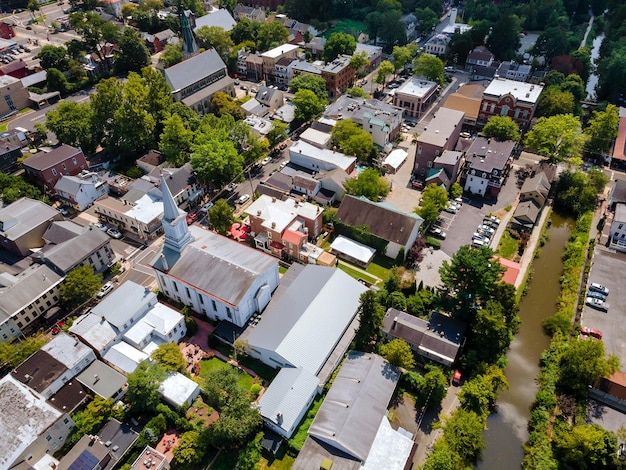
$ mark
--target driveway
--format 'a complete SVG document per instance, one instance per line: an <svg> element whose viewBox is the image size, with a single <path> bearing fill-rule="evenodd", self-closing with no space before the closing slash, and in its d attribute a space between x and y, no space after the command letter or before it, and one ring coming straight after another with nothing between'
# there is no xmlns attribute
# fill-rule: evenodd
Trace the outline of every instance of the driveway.
<svg viewBox="0 0 626 470"><path fill-rule="evenodd" d="M406 161L395 174L387 174L386 178L392 185L392 190L388 195L385 200L401 211L408 213L413 213L415 208L419 206L419 201L421 197L421 192L412 188L409 183L414 165L415 151L415 144L411 143L411 134L403 134L406 138L397 146L409 153Z"/></svg>
<svg viewBox="0 0 626 470"><path fill-rule="evenodd" d="M622 364L626 364L626 323L623 319L626 312L626 291L623 287L623 279L615 273L621 273L626 267L626 254L613 251L602 245L596 245L589 278L589 282L594 282L607 286L610 292L607 300L611 306L607 313L584 306L581 318L581 325L598 329L603 332L603 341L607 353L616 355Z"/></svg>

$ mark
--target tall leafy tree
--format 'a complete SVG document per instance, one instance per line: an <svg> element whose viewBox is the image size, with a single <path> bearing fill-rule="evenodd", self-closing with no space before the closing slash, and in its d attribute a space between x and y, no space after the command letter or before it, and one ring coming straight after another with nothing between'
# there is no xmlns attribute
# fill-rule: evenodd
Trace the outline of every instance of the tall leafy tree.
<svg viewBox="0 0 626 470"><path fill-rule="evenodd" d="M172 92L171 88L165 79L164 75L152 67L147 66L141 69L141 74L142 82L148 91L146 104L147 110L155 119L157 124L156 129L159 134L162 127L162 123L167 115L167 111L172 101Z"/></svg>
<svg viewBox="0 0 626 470"><path fill-rule="evenodd" d="M384 85L386 82L388 76L394 73L395 69L394 65L390 62L384 59L379 66L377 75L375 79L376 83Z"/></svg>
<svg viewBox="0 0 626 470"><path fill-rule="evenodd" d="M332 138L334 143L337 144L344 153L350 155L355 155L359 160L364 161L368 159L374 147L372 136L350 119L345 119L337 122L336 126L332 129Z"/></svg>
<svg viewBox="0 0 626 470"><path fill-rule="evenodd" d="M195 430L191 430L183 433L181 436L179 441L173 452L174 459L175 463L183 468L192 468L196 467L200 464L206 451L206 445L203 441L201 433Z"/></svg>
<svg viewBox="0 0 626 470"><path fill-rule="evenodd" d="M69 92L70 86L64 74L59 70L55 68L51 68L47 70L46 78L47 80L46 85L47 91L50 92L58 91L62 96Z"/></svg>
<svg viewBox="0 0 626 470"><path fill-rule="evenodd" d="M325 43L323 56L325 60L329 62L332 61L340 55L352 55L356 48L356 39L350 34L338 32L333 32Z"/></svg>
<svg viewBox="0 0 626 470"><path fill-rule="evenodd" d="M420 201L420 205L427 203L433 203L438 210L441 211L448 206L448 195L446 190L440 186L431 183L424 189L422 193L422 197Z"/></svg>
<svg viewBox="0 0 626 470"><path fill-rule="evenodd" d="M439 270L443 286L442 300L453 316L465 321L471 320L475 315L476 310L485 305L487 301L491 299L495 290L495 286L501 279L504 269L500 264L492 261L493 252L488 248L473 249L464 244L454 255L450 261L444 261Z"/></svg>
<svg viewBox="0 0 626 470"><path fill-rule="evenodd" d="M183 165L189 158L193 140L193 132L185 126L181 117L177 114L174 114L165 120L163 133L161 134L159 148L169 162L178 167Z"/></svg>
<svg viewBox="0 0 626 470"><path fill-rule="evenodd" d="M92 132L92 125L93 115L91 105L87 102L79 103L72 101L61 101L54 110L49 111L46 115L46 127L56 135L60 142L81 148L85 153L90 154L96 150L97 143Z"/></svg>
<svg viewBox="0 0 626 470"><path fill-rule="evenodd" d="M289 31L283 24L278 21L268 21L260 26L257 33L257 49L260 51L266 51L272 48L280 46L282 44L286 43L289 37Z"/></svg>
<svg viewBox="0 0 626 470"><path fill-rule="evenodd" d="M414 62L414 74L435 82L442 86L444 82L443 75L444 77L444 65L441 59L431 54L424 53L417 58Z"/></svg>
<svg viewBox="0 0 626 470"><path fill-rule="evenodd" d="M272 123L272 128L267 134L267 138L269 142L270 148L275 146L287 138L288 124L281 122L283 121L273 120Z"/></svg>
<svg viewBox="0 0 626 470"><path fill-rule="evenodd" d="M201 26L195 33L197 42L200 47L205 49L214 48L215 50L225 63L227 63L229 53L234 44L230 36L229 32L225 31L224 28L217 26Z"/></svg>
<svg viewBox="0 0 626 470"><path fill-rule="evenodd" d="M42 68L47 70L51 68L55 68L61 70L66 70L69 64L67 55L68 53L65 47L49 45L44 45L36 56L40 59L40 64Z"/></svg>
<svg viewBox="0 0 626 470"><path fill-rule="evenodd" d="M87 11L89 12L82 12L72 13L69 19L72 29L82 37L88 51L95 52L98 56L102 64L106 67L108 63L104 54L104 47L106 43L118 44L120 37L120 30L113 22L106 22L95 12Z"/></svg>
<svg viewBox="0 0 626 470"><path fill-rule="evenodd" d="M458 409L448 418L444 418L444 441L447 443L448 447L458 453L463 461L468 462L476 461L485 447L482 435L486 423L485 417L474 412L462 409Z"/></svg>
<svg viewBox="0 0 626 470"><path fill-rule="evenodd" d="M508 140L519 141L520 135L519 127L513 119L508 116L492 116L484 127L482 132L488 137L492 137L501 141Z"/></svg>
<svg viewBox="0 0 626 470"><path fill-rule="evenodd" d="M537 115L547 117L568 114L574 114L576 108L576 104L572 92L562 90L559 86L550 86L543 90L537 105Z"/></svg>
<svg viewBox="0 0 626 470"><path fill-rule="evenodd" d="M595 156L607 154L610 150L614 141L617 136L619 121L619 115L618 108L610 103L604 111L594 111L591 119L587 127L584 132L588 137L586 151Z"/></svg>
<svg viewBox="0 0 626 470"><path fill-rule="evenodd" d="M204 135L202 139L194 144L191 159L192 166L197 173L199 179L208 185L212 184L219 187L231 181L243 171L243 156L238 153L233 143L227 140L222 140Z"/></svg>
<svg viewBox="0 0 626 470"><path fill-rule="evenodd" d="M353 68L357 74L361 73L363 68L370 63L369 62L368 55L366 51L359 51L353 53L350 59L350 64Z"/></svg>
<svg viewBox="0 0 626 470"><path fill-rule="evenodd" d="M152 352L151 357L153 359L167 372L173 371L182 373L186 371L187 363L179 347L176 343L165 343L158 346L156 350Z"/></svg>
<svg viewBox="0 0 626 470"><path fill-rule="evenodd" d="M250 20L244 17L239 19L236 24L230 32L231 40L236 44L240 44L249 41L255 44L255 50L258 32L261 26L259 22Z"/></svg>
<svg viewBox="0 0 626 470"><path fill-rule="evenodd" d="M549 117L543 117L539 118L533 127L526 135L524 142L527 148L541 155L550 163L557 163L563 161L568 161L575 162L579 161L585 144L587 140L587 136L583 134L580 123L580 119L570 114L563 114Z"/></svg>
<svg viewBox="0 0 626 470"><path fill-rule="evenodd" d="M415 367L415 360L411 348L407 342L401 339L396 338L385 344L379 346L379 353L394 366L409 369Z"/></svg>
<svg viewBox="0 0 626 470"><path fill-rule="evenodd" d="M235 220L233 210L232 208L225 199L218 199L214 205L209 211L209 219L213 229L222 235L226 235L230 229Z"/></svg>
<svg viewBox="0 0 626 470"><path fill-rule="evenodd" d="M580 339L576 339L569 342L567 347L561 356L560 365L560 373L559 384L566 390L577 396L584 396L588 388L596 379L610 375L619 368L619 360L616 356L612 355L607 358L605 354L604 344L600 341L591 341Z"/></svg>
<svg viewBox="0 0 626 470"><path fill-rule="evenodd" d="M506 14L501 16L499 20L494 24L487 40L487 46L492 53L500 60L510 60L514 58L521 45L520 37L521 27L521 19L517 16L513 14Z"/></svg>
<svg viewBox="0 0 626 470"><path fill-rule="evenodd" d="M167 44L161 54L159 58L159 62L164 68L168 68L174 65L183 61L184 57L182 52L182 48L180 44Z"/></svg>
<svg viewBox="0 0 626 470"><path fill-rule="evenodd" d="M385 312L383 308L378 301L376 293L370 289L360 295L360 305L357 314L359 318L359 327L356 332L354 341L356 349L361 350L367 350L371 349L371 345L379 336Z"/></svg>
<svg viewBox="0 0 626 470"><path fill-rule="evenodd" d="M308 121L321 113L324 109L324 102L312 91L308 89L302 89L296 92L292 102L295 107L295 118L303 121Z"/></svg>
<svg viewBox="0 0 626 470"><path fill-rule="evenodd" d="M326 88L326 83L324 79L318 76L306 73L303 73L293 78L290 83L290 91L295 94L302 90L310 90L316 95L318 99L325 103L327 101L328 95Z"/></svg>
<svg viewBox="0 0 626 470"><path fill-rule="evenodd" d="M67 275L63 283L60 288L59 294L60 300L62 305L69 309L73 309L81 305L95 295L102 285L102 274L96 274L91 266L85 264L72 269Z"/></svg>
<svg viewBox="0 0 626 470"><path fill-rule="evenodd" d="M236 120L243 120L245 117L245 113L239 104L229 95L223 92L215 92L211 101L211 111L217 116L231 115Z"/></svg>
<svg viewBox="0 0 626 470"><path fill-rule="evenodd" d="M121 106L123 98L123 82L115 78L108 78L100 81L96 86L96 93L91 95L90 104L92 112L92 131L96 142L102 142L103 146L107 146L110 141L114 127L114 119L115 113Z"/></svg>
<svg viewBox="0 0 626 470"><path fill-rule="evenodd" d="M559 457L561 462L574 468L581 469L610 468L614 465L615 457L617 450L617 437L614 433L603 428L597 424L577 424L571 429L560 427L556 427L554 442L556 452Z"/></svg>
<svg viewBox="0 0 626 470"><path fill-rule="evenodd" d="M394 67L396 72L403 68L407 64L412 61L415 54L410 47L404 46L405 47L398 46L394 46L392 51L392 55L394 59Z"/></svg>
<svg viewBox="0 0 626 470"><path fill-rule="evenodd" d="M166 371L155 361L143 360L137 367L134 372L128 374L127 379L128 387L125 400L131 404L131 410L136 413L152 413L160 402L160 397L158 391L159 386L166 376Z"/></svg>
<svg viewBox="0 0 626 470"><path fill-rule="evenodd" d="M389 183L380 175L376 169L368 168L362 172L356 177L347 180L344 185L347 194L358 196L364 196L373 201L377 201L379 197L383 197L387 195L389 191Z"/></svg>
<svg viewBox="0 0 626 470"><path fill-rule="evenodd" d="M144 67L150 64L150 54L144 42L139 34L131 28L126 28L123 33L118 44L118 50L115 56L115 68L118 73L126 73L130 71L138 72Z"/></svg>

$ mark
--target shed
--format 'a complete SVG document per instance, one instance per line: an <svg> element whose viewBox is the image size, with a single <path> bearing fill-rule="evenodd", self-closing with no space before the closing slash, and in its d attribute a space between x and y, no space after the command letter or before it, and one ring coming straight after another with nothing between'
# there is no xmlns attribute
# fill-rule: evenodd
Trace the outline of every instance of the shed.
<svg viewBox="0 0 626 470"><path fill-rule="evenodd" d="M396 173L400 167L404 164L409 154L404 150L399 148L394 150L387 156L383 162L383 166L392 173Z"/></svg>
<svg viewBox="0 0 626 470"><path fill-rule="evenodd" d="M333 242L330 247L330 251L341 258L357 264L363 267L367 267L375 255L377 251L373 248L341 235L339 235Z"/></svg>
<svg viewBox="0 0 626 470"><path fill-rule="evenodd" d="M158 390L164 401L176 408L184 405L189 406L201 392L198 384L192 380L177 372L174 372L169 374L161 384Z"/></svg>

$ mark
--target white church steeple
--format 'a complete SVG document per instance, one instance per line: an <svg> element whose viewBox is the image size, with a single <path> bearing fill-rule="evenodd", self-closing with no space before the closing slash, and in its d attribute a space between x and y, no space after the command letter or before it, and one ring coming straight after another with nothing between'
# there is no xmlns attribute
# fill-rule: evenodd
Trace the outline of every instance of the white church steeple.
<svg viewBox="0 0 626 470"><path fill-rule="evenodd" d="M163 204L164 212L162 220L162 225L165 236L164 248L168 248L180 253L187 244L193 239L189 231L186 221L186 213L178 208L169 188L166 183L166 178L163 173L161 176L161 191L163 199Z"/></svg>

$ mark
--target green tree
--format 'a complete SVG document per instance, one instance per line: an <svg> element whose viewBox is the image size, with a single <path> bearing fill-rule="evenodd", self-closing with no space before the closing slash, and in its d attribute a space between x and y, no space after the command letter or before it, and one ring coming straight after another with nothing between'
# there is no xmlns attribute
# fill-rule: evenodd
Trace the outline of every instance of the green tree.
<svg viewBox="0 0 626 470"><path fill-rule="evenodd" d="M375 79L376 83L383 85L385 84L388 76L394 73L395 69L394 65L390 62L384 59L379 66L377 75Z"/></svg>
<svg viewBox="0 0 626 470"><path fill-rule="evenodd" d="M414 74L417 76L421 76L437 83L441 86L444 84L444 64L442 60L432 54L424 53L414 60Z"/></svg>
<svg viewBox="0 0 626 470"><path fill-rule="evenodd" d="M237 463L237 468L241 470L259 470L260 466L259 464L261 457L261 441L263 437L263 433L261 432L256 435L254 439L248 442L240 453Z"/></svg>
<svg viewBox="0 0 626 470"><path fill-rule="evenodd" d="M570 114L539 118L533 127L526 135L524 143L527 148L541 155L550 163L557 163L563 161L569 161L574 164L579 161L587 138L582 132L580 123L580 119Z"/></svg>
<svg viewBox="0 0 626 470"><path fill-rule="evenodd" d="M220 140L206 136L198 143L194 144L191 159L193 169L197 172L198 178L206 184L214 184L218 188L231 181L243 171L243 156L238 153L233 143L227 140Z"/></svg>
<svg viewBox="0 0 626 470"><path fill-rule="evenodd" d="M69 272L60 288L59 296L61 304L70 310L75 308L81 305L95 295L101 287L102 283L102 274L96 274L91 266L84 264L73 269Z"/></svg>
<svg viewBox="0 0 626 470"><path fill-rule="evenodd" d="M153 359L161 366L161 368L168 372L172 371L177 372L184 373L187 367L187 363L179 347L176 343L163 343L157 347L157 349L152 352L151 357Z"/></svg>
<svg viewBox="0 0 626 470"><path fill-rule="evenodd" d="M95 52L98 56L102 64L106 67L108 63L104 54L105 47L106 43L118 44L120 39L120 30L114 23L105 21L95 12L90 11L86 12L80 12L72 13L69 18L70 25L75 32L82 37L87 50Z"/></svg>
<svg viewBox="0 0 626 470"><path fill-rule="evenodd" d="M364 161L368 159L374 147L372 136L353 121L350 119L342 119L337 122L331 133L333 142L338 145L343 153L356 156L359 160Z"/></svg>
<svg viewBox="0 0 626 470"><path fill-rule="evenodd" d="M136 413L143 413L148 414L152 413L160 402L160 397L158 391L159 386L166 376L166 371L156 362L148 360L143 360L132 373L128 374L127 379L128 387L125 400L131 404L131 410Z"/></svg>
<svg viewBox="0 0 626 470"><path fill-rule="evenodd" d="M142 153L152 145L156 123L154 116L149 108L149 96L151 92L138 74L131 72L123 89L122 100L119 107L114 113L112 135L112 145L126 157L134 157Z"/></svg>
<svg viewBox="0 0 626 470"><path fill-rule="evenodd" d="M462 196L463 192L463 187L459 184L454 182L451 186L450 191L449 189L450 198L454 199Z"/></svg>
<svg viewBox="0 0 626 470"><path fill-rule="evenodd" d="M376 293L370 289L360 295L360 305L357 314L359 318L359 326L356 332L354 340L356 349L361 350L369 350L372 343L379 337L385 311L378 301Z"/></svg>
<svg viewBox="0 0 626 470"><path fill-rule="evenodd" d="M95 142L102 142L102 146L107 146L112 136L114 125L114 118L116 110L120 108L123 98L123 83L116 78L110 78L100 81L96 86L96 93L91 95L90 104L92 111L92 131Z"/></svg>
<svg viewBox="0 0 626 470"><path fill-rule="evenodd" d="M350 64L353 68L358 75L365 66L369 64L368 55L366 51L358 51L353 53L350 59Z"/></svg>
<svg viewBox="0 0 626 470"><path fill-rule="evenodd" d="M392 54L394 61L394 67L396 72L403 68L407 64L413 60L414 54L410 47L393 46Z"/></svg>
<svg viewBox="0 0 626 470"><path fill-rule="evenodd" d="M307 121L319 115L324 109L324 102L320 100L313 91L306 89L302 89L295 93L295 97L293 98L292 103L295 107L295 118L302 121Z"/></svg>
<svg viewBox="0 0 626 470"><path fill-rule="evenodd" d="M156 123L155 130L157 137L162 130L162 123L168 116L167 112L172 102L172 91L170 86L166 81L164 75L152 67L148 67L141 68L141 81L148 90L148 94L146 102L146 108L149 114L153 116Z"/></svg>
<svg viewBox="0 0 626 470"><path fill-rule="evenodd" d="M466 356L466 362L472 368L477 367L481 362L492 363L505 353L513 337L513 332L509 331L506 319L506 313L500 303L492 300L488 300L483 308L477 309L475 318L472 322L471 327L472 334L471 345L468 349Z"/></svg>
<svg viewBox="0 0 626 470"><path fill-rule="evenodd" d="M435 184L431 183L423 190L421 199L419 204L430 202L432 202L437 208L440 211L447 207L448 203L448 195L446 190L440 186Z"/></svg>
<svg viewBox="0 0 626 470"><path fill-rule="evenodd" d="M242 108L235 101L231 96L223 92L215 92L211 101L211 109L214 114L219 117L224 115L229 114L236 120L242 120L245 118L245 114Z"/></svg>
<svg viewBox="0 0 626 470"><path fill-rule="evenodd" d="M500 60L512 60L516 55L521 45L520 36L522 20L514 14L503 14L500 18L493 26L487 41L487 48Z"/></svg>
<svg viewBox="0 0 626 470"><path fill-rule="evenodd" d="M38 0L28 0L27 7L31 12L32 18L35 19L35 12L40 10L40 4Z"/></svg>
<svg viewBox="0 0 626 470"><path fill-rule="evenodd" d="M234 45L229 33L219 26L201 26L195 33L199 47L206 49L213 48L226 64L228 61L228 56L231 49Z"/></svg>
<svg viewBox="0 0 626 470"><path fill-rule="evenodd" d="M38 334L38 335L25 338L21 341L12 343L10 342L4 342L0 343L0 365L11 368L15 368L44 345L48 342L49 338L42 334Z"/></svg>
<svg viewBox="0 0 626 470"><path fill-rule="evenodd" d="M419 8L415 10L415 15L418 22L417 26L418 34L422 36L430 34L439 22L439 17L431 8L427 7L423 9Z"/></svg>
<svg viewBox="0 0 626 470"><path fill-rule="evenodd" d="M367 92L362 88L357 86L354 86L348 89L347 88L346 94L352 97L359 98L370 99L371 97L369 93Z"/></svg>
<svg viewBox="0 0 626 470"><path fill-rule="evenodd" d="M494 366L490 366L486 372L472 378L464 384L462 390L457 394L462 408L466 410L473 411L479 415L484 416L488 415L495 405L499 390L505 390L509 387L508 382L501 368Z"/></svg>
<svg viewBox="0 0 626 470"><path fill-rule="evenodd" d="M555 206L560 210L578 217L586 212L593 210L596 204L597 194L602 191L607 181L606 176L601 172L593 173L594 177L592 181L589 174L579 171L564 171L560 176L557 187L557 196L555 202Z"/></svg>
<svg viewBox="0 0 626 470"><path fill-rule="evenodd" d="M559 384L565 389L578 396L584 396L588 388L596 379L610 375L619 368L619 361L617 357L613 355L605 358L605 353L604 344L600 341L589 341L581 339L570 340L567 347L561 356L560 365L560 373Z"/></svg>
<svg viewBox="0 0 626 470"><path fill-rule="evenodd" d="M37 187L29 183L20 175L8 175L0 172L0 195L4 204L9 204L23 197L28 197L48 202L46 198L42 196L41 190Z"/></svg>
<svg viewBox="0 0 626 470"><path fill-rule="evenodd" d="M574 97L571 92L561 90L560 86L553 86L545 88L539 99L537 106L537 115L548 117L563 114L573 114L576 107Z"/></svg>
<svg viewBox="0 0 626 470"><path fill-rule="evenodd" d="M66 70L68 66L68 62L67 51L64 47L60 46L44 45L36 56L40 59L40 65L42 68L47 70L53 68L60 70ZM37 0L32 0L34 1L38 3Z"/></svg>
<svg viewBox="0 0 626 470"><path fill-rule="evenodd" d="M76 426L73 431L72 435L76 437L72 440L76 442L85 435L96 433L110 420L113 408L113 398L105 399L96 395L92 401L87 405L85 409L74 414L72 418Z"/></svg>
<svg viewBox="0 0 626 470"><path fill-rule="evenodd" d="M560 427L556 427L557 431L554 438L554 442L557 454L560 458L560 461L572 468L583 469L613 468L616 452L617 454L617 438L615 433L604 429L597 424L577 424L572 429Z"/></svg>
<svg viewBox="0 0 626 470"><path fill-rule="evenodd" d="M231 14L233 13L234 9L237 5L237 0L218 0L218 4L219 8L227 9Z"/></svg>
<svg viewBox="0 0 626 470"><path fill-rule="evenodd" d="M488 137L492 137L498 140L503 141L508 140L519 141L520 135L519 127L513 119L508 116L492 116L484 127L482 132Z"/></svg>
<svg viewBox="0 0 626 470"><path fill-rule="evenodd" d="M440 440L435 443L433 451L428 456L422 470L454 470L463 468L460 455L451 449L444 440Z"/></svg>
<svg viewBox="0 0 626 470"><path fill-rule="evenodd" d="M158 60L161 65L165 68L168 68L174 65L183 61L184 57L182 52L182 48L181 44L167 44L161 54Z"/></svg>
<svg viewBox="0 0 626 470"><path fill-rule="evenodd" d="M198 114L189 107L184 104L180 102L174 102L169 105L167 110L167 114L171 115L176 114L180 116L183 121L184 125L189 129L195 132L200 125L200 118Z"/></svg>
<svg viewBox="0 0 626 470"><path fill-rule="evenodd" d="M333 32L325 42L323 56L325 61L330 62L332 61L340 55L352 55L356 48L356 40L352 35L340 32Z"/></svg>
<svg viewBox="0 0 626 470"><path fill-rule="evenodd" d="M323 104L326 104L328 97L325 80L321 77L307 73L303 73L293 78L290 83L290 91L295 94L302 90L311 90Z"/></svg>
<svg viewBox="0 0 626 470"><path fill-rule="evenodd" d="M173 452L175 462L183 468L195 468L203 459L205 451L205 445L201 439L201 435L198 431L192 430L182 434L178 443Z"/></svg>
<svg viewBox="0 0 626 470"><path fill-rule="evenodd" d="M277 47L287 42L289 37L289 31L283 24L278 21L268 21L260 26L257 33L257 49L260 51L266 51L275 47Z"/></svg>
<svg viewBox="0 0 626 470"><path fill-rule="evenodd" d="M93 112L89 102L78 103L73 101L61 101L57 107L46 114L46 127L56 135L60 142L66 144L81 148L86 154L90 154L94 152L96 148L97 142L92 133Z"/></svg>
<svg viewBox="0 0 626 470"><path fill-rule="evenodd" d="M448 418L444 418L444 440L450 449L459 454L462 460L466 462L474 462L478 458L485 447L485 443L482 438L482 434L485 427L485 418L472 411L468 411L463 409L458 409Z"/></svg>
<svg viewBox="0 0 626 470"><path fill-rule="evenodd" d="M269 146L273 148L274 147L287 138L289 125L281 121L277 120L272 120L272 129L268 132L266 136L269 142Z"/></svg>
<svg viewBox="0 0 626 470"><path fill-rule="evenodd" d="M117 73L126 73L130 71L138 72L144 67L150 64L150 54L144 42L139 34L133 28L125 28L118 44L118 49L115 55L115 68Z"/></svg>
<svg viewBox="0 0 626 470"><path fill-rule="evenodd" d="M364 196L369 199L376 202L379 197L383 197L387 195L389 191L389 184L383 177L379 175L378 171L372 168L368 168L360 173L357 177L347 180L344 185L347 194L358 196Z"/></svg>
<svg viewBox="0 0 626 470"><path fill-rule="evenodd" d="M605 111L594 111L587 127L584 132L588 137L586 151L594 155L606 155L611 149L614 141L617 136L617 132L619 123L619 114L618 109L615 105L609 104Z"/></svg>
<svg viewBox="0 0 626 470"><path fill-rule="evenodd" d="M473 249L465 244L455 253L450 261L444 261L439 271L443 286L442 293L442 299L453 316L465 321L471 320L475 314L475 307L480 307L485 305L487 301L491 299L496 289L496 285L501 279L504 269L499 263L492 262L493 251L488 248Z"/></svg>
<svg viewBox="0 0 626 470"><path fill-rule="evenodd" d="M415 209L415 213L418 215L424 220L423 225L424 227L428 227L434 223L439 217L441 211L434 202L427 200L426 201L420 200L420 207Z"/></svg>
<svg viewBox="0 0 626 470"><path fill-rule="evenodd" d="M178 114L174 114L165 120L163 133L161 134L159 148L169 162L178 167L182 166L185 162L189 160L193 138L193 132L184 125L183 120Z"/></svg>
<svg viewBox="0 0 626 470"><path fill-rule="evenodd" d="M69 92L70 86L64 74L59 70L55 68L51 68L47 70L47 74L46 79L47 79L47 83L46 87L48 92L52 92L57 91L64 95Z"/></svg>
<svg viewBox="0 0 626 470"><path fill-rule="evenodd" d="M227 234L235 220L232 208L225 199L219 199L209 211L209 220L214 230L223 235Z"/></svg>
<svg viewBox="0 0 626 470"><path fill-rule="evenodd" d="M256 50L256 42L259 29L260 29L261 23L254 21L248 19L244 17L239 19L236 24L230 32L231 38L235 44L240 44L249 41L255 44L254 50Z"/></svg>
<svg viewBox="0 0 626 470"><path fill-rule="evenodd" d="M396 367L411 369L415 367L415 361L412 350L407 342L401 339L394 339L387 343L379 346L379 354Z"/></svg>

